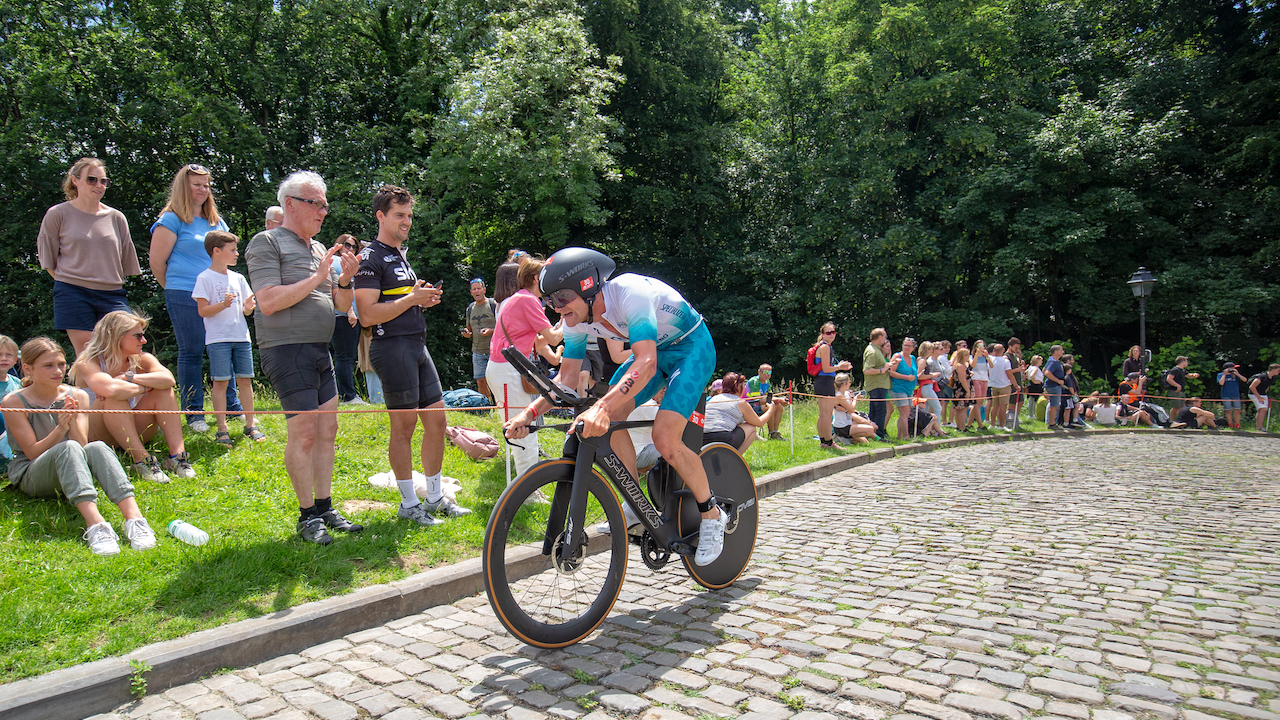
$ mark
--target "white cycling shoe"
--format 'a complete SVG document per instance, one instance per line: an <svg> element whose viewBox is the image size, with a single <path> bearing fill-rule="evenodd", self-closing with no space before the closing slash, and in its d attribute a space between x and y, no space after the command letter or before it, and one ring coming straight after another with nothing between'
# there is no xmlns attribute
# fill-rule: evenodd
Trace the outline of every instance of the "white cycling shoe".
<svg viewBox="0 0 1280 720"><path fill-rule="evenodd" d="M720 508L718 517L714 519L702 519L700 523L699 542L694 562L699 566L704 566L712 563L722 554L724 544L725 526L727 518L724 510Z"/></svg>

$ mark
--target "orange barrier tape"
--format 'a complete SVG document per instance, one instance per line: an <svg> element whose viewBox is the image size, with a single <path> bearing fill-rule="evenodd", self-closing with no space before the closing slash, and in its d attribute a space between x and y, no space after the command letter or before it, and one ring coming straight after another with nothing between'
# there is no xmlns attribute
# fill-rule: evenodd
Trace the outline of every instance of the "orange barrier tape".
<svg viewBox="0 0 1280 720"><path fill-rule="evenodd" d="M3 412L38 413L135 414L160 415L186 415L197 414L220 415L242 415L245 411L181 410L79 408L72 409L62 408L27 408L3 408ZM326 414L348 415L361 414L439 412L457 411L462 412L477 410L496 410L497 406L453 408L446 407L440 408L367 409L361 410L301 410L295 411L273 410L253 410L252 415L281 415Z"/></svg>

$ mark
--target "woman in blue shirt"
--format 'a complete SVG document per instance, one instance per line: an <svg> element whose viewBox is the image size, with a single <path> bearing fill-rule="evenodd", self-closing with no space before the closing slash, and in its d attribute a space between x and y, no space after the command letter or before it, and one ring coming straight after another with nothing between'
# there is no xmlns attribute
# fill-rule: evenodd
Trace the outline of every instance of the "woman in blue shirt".
<svg viewBox="0 0 1280 720"><path fill-rule="evenodd" d="M911 336L903 339L901 352L894 355L889 364L891 383L890 397L898 411L898 439L906 439L909 435L908 421L915 389L918 383L919 375L916 358L912 354L916 347L916 342Z"/></svg>
<svg viewBox="0 0 1280 720"><path fill-rule="evenodd" d="M155 278L164 290L166 306L178 345L177 374L180 407L188 412L187 423L195 432L207 432L209 427L204 418L203 361L205 350L205 329L192 294L197 276L212 265L204 244L204 237L211 230L228 231L228 226L219 216L212 193L210 172L199 164L186 164L175 173L167 203L151 228L152 236L149 253L149 264ZM228 383L227 408L232 411L242 410L233 383Z"/></svg>

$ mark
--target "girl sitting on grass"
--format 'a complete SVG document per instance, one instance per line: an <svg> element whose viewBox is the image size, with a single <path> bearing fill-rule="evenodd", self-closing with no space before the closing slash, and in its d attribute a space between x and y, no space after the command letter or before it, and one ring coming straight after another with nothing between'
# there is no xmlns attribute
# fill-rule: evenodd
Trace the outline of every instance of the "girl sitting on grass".
<svg viewBox="0 0 1280 720"><path fill-rule="evenodd" d="M9 470L10 482L31 497L54 497L59 491L73 503L84 519L87 527L84 538L96 555L114 555L119 553L118 535L98 510L94 479L101 484L109 500L118 506L125 519L125 534L134 550L146 550L156 546L156 536L137 506L133 489L117 456L104 442L88 442L88 417L82 413L54 413L47 410L88 408L89 399L84 391L63 384L67 364L62 348L48 337L38 337L26 342L21 349L24 376L22 389L9 395L0 403L13 447L13 457ZM14 412L18 408L46 412Z"/></svg>
<svg viewBox="0 0 1280 720"><path fill-rule="evenodd" d="M835 437L859 443L867 443L870 438L876 436L877 426L855 409L862 394L854 394L851 390L851 376L846 373L838 373L835 378L836 404L833 414L833 432Z"/></svg>
<svg viewBox="0 0 1280 720"><path fill-rule="evenodd" d="M113 311L97 322L89 342L74 364L70 377L77 386L86 390L93 407L111 410L176 411L178 406L174 391L176 383L173 374L153 355L145 351L147 318L125 311ZM89 439L102 441L126 451L131 457L133 471L143 480L164 483L170 482L166 471L188 479L196 477L184 445L180 415L146 412L110 414L93 413L89 423ZM169 455L162 465L144 446L158 431L163 431Z"/></svg>

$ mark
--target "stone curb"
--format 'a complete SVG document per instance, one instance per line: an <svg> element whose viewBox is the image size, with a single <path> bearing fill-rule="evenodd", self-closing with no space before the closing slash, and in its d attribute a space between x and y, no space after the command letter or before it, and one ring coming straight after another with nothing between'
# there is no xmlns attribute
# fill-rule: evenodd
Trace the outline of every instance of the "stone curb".
<svg viewBox="0 0 1280 720"><path fill-rule="evenodd" d="M338 596L139 648L123 657L109 658L10 683L0 688L0 720L35 720L39 718L82 718L108 711L130 701L131 661L143 661L152 668L145 674L149 693L156 693L202 678L223 668L251 666L281 655L289 654L437 606L475 595L482 590L481 559L474 558L391 583L371 586ZM1083 438L1089 435L1118 432L1113 428L950 438L853 453L766 475L756 480L758 496L764 498L843 471L882 460L936 450L994 442L1024 441L1049 437ZM1180 433L1225 433L1280 438L1279 434L1186 429ZM1121 432L1164 433L1164 429L1136 428Z"/></svg>

